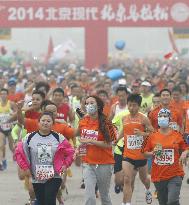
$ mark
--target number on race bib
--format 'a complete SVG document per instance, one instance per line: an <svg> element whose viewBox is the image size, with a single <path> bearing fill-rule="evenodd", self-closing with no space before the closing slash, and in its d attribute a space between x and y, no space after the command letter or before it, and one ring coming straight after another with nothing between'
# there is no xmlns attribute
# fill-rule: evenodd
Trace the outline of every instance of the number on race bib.
<svg viewBox="0 0 189 205"><path fill-rule="evenodd" d="M127 138L127 148L130 149L141 149L142 144L144 139L143 140L143 136L132 135L128 135Z"/></svg>
<svg viewBox="0 0 189 205"><path fill-rule="evenodd" d="M54 169L52 165L36 165L36 176L37 180L43 181L41 180L46 180L50 179L54 177Z"/></svg>
<svg viewBox="0 0 189 205"><path fill-rule="evenodd" d="M161 156L155 156L154 163L158 165L172 165L174 162L174 149L164 149Z"/></svg>

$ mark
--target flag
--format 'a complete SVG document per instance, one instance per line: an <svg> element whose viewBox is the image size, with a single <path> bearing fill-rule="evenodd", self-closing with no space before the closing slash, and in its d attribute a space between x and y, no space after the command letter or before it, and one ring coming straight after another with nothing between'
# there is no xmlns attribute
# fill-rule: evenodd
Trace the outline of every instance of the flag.
<svg viewBox="0 0 189 205"><path fill-rule="evenodd" d="M47 64L49 59L50 59L51 56L53 52L54 48L52 37L50 36L49 38L48 49L45 59L45 63Z"/></svg>
<svg viewBox="0 0 189 205"><path fill-rule="evenodd" d="M176 44L175 39L173 35L173 34L169 28L168 30L168 34L169 38L173 51L176 51L174 52L179 53L179 51Z"/></svg>
<svg viewBox="0 0 189 205"><path fill-rule="evenodd" d="M172 56L173 54L174 53L170 52L164 55L164 59L170 59Z"/></svg>

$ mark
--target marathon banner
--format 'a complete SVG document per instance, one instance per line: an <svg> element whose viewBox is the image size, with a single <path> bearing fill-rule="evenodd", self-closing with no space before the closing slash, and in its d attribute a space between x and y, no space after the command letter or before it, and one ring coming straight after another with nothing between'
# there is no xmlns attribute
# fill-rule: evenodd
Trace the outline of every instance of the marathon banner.
<svg viewBox="0 0 189 205"><path fill-rule="evenodd" d="M126 0L98 0L94 1L84 0L71 0L37 1L31 1L27 0L13 1L5 0L7 1L0 1L0 26L5 28L6 27L80 27L84 26L84 27L96 24L105 26L130 27L189 27L189 0L173 0L169 1L149 0L138 1Z"/></svg>

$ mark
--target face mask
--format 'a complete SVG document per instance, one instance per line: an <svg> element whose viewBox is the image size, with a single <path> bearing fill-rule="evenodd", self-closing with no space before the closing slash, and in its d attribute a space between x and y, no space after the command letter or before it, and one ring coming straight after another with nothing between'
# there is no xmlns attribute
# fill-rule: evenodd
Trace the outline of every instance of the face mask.
<svg viewBox="0 0 189 205"><path fill-rule="evenodd" d="M158 125L163 128L167 128L169 125L169 118L167 117L159 117L158 120Z"/></svg>
<svg viewBox="0 0 189 205"><path fill-rule="evenodd" d="M93 104L90 104L85 106L86 108L87 113L90 114L94 114L97 110L97 106Z"/></svg>

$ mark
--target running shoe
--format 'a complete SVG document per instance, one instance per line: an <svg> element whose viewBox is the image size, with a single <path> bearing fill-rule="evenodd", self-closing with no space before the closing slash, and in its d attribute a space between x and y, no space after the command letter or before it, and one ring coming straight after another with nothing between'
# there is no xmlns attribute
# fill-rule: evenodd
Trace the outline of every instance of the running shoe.
<svg viewBox="0 0 189 205"><path fill-rule="evenodd" d="M152 195L150 191L148 189L146 192L146 195L145 199L146 197L146 202L147 204L151 204L152 202Z"/></svg>
<svg viewBox="0 0 189 205"><path fill-rule="evenodd" d="M3 163L0 163L0 171L3 171L4 169Z"/></svg>
<svg viewBox="0 0 189 205"><path fill-rule="evenodd" d="M83 189L85 189L85 185L84 180L82 180L80 188Z"/></svg>
<svg viewBox="0 0 189 205"><path fill-rule="evenodd" d="M6 169L7 169L7 160L5 158L2 162L3 168Z"/></svg>
<svg viewBox="0 0 189 205"><path fill-rule="evenodd" d="M121 186L119 185L115 185L114 189L116 194L119 194L121 191Z"/></svg>

